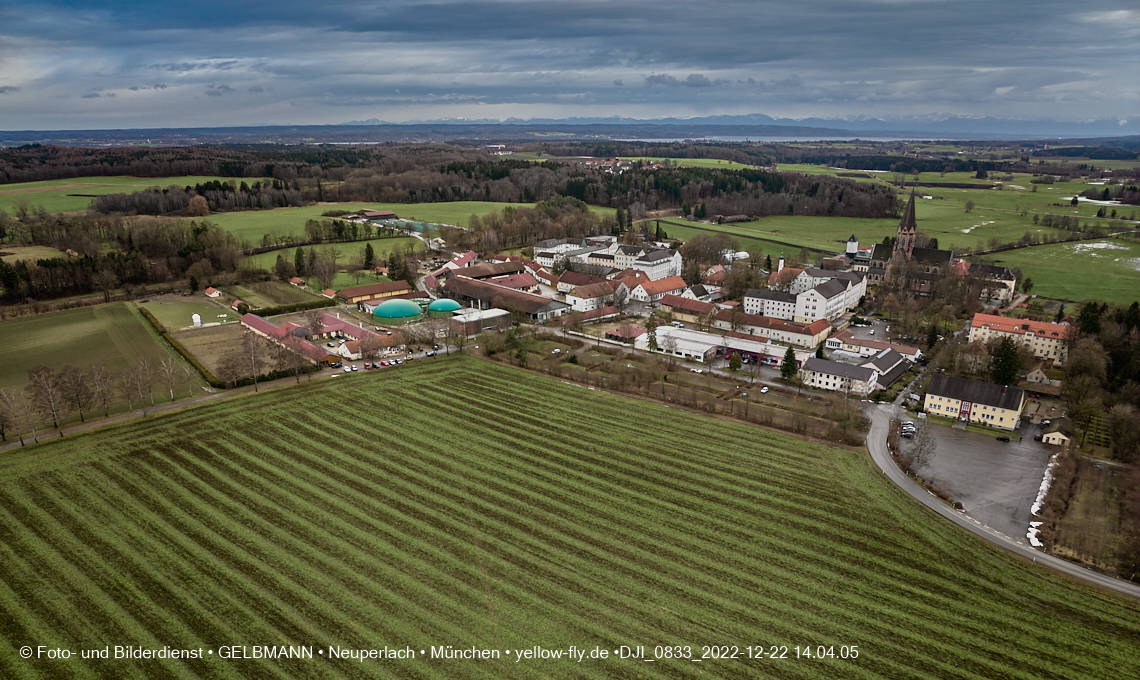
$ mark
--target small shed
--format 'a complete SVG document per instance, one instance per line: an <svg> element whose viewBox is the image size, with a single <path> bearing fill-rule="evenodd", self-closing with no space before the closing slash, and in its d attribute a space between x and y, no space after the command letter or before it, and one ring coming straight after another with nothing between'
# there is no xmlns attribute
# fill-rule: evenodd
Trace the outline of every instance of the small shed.
<svg viewBox="0 0 1140 680"><path fill-rule="evenodd" d="M1063 446L1068 445L1072 437L1072 432L1069 419L1063 417L1053 421L1045 428L1042 439L1043 443L1051 445Z"/></svg>

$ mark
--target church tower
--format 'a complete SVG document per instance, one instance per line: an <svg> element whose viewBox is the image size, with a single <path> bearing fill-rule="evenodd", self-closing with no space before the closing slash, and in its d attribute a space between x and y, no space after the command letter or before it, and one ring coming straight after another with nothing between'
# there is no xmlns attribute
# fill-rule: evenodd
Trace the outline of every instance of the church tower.
<svg viewBox="0 0 1140 680"><path fill-rule="evenodd" d="M916 221L915 195L912 189L912 193L903 216L899 224L894 248L894 252L903 254L908 262L911 258L915 244L917 226Z"/></svg>

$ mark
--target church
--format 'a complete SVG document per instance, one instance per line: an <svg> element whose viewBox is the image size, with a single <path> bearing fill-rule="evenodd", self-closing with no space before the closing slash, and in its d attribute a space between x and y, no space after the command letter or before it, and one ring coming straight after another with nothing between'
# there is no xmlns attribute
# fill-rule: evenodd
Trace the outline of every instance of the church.
<svg viewBox="0 0 1140 680"><path fill-rule="evenodd" d="M916 247L917 232L915 195L912 191L908 204L899 224L894 245L876 244L871 254L867 275L869 284L880 284L886 280L888 268L894 266L907 267L909 271L910 287L913 294L921 296L932 296L935 281L948 274L953 260L953 251Z"/></svg>

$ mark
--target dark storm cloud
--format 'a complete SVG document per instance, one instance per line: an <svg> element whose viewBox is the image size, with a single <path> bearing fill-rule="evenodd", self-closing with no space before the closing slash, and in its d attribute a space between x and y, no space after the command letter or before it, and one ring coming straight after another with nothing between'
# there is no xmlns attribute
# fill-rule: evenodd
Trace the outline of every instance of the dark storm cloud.
<svg viewBox="0 0 1140 680"><path fill-rule="evenodd" d="M15 86L0 86L0 95L12 93L19 91L19 88Z"/></svg>
<svg viewBox="0 0 1140 680"><path fill-rule="evenodd" d="M336 122L347 117L389 119L493 116L626 115L643 117L758 112L780 115L915 115L938 112L1019 117L1087 117L1140 114L1140 93L1122 85L1121 76L1139 68L1140 12L1132 0L1110 0L1092 5L1056 1L928 0L816 0L810 3L728 0L704 7L676 0L605 2L591 0L436 2L324 2L319 6L294 0L166 4L81 1L55 4L50 1L0 11L1 94L21 88L60 96L90 87L137 92L116 106L123 120L209 115L216 118L196 122ZM4 98L0 119L37 124L49 105L24 95ZM207 113L186 103L203 93L220 99ZM275 114L304 117L266 119L261 107L277 105ZM717 96L694 99L692 90L708 88ZM161 72L164 85L143 86ZM625 79L644 87L623 88ZM260 97L222 96L254 92ZM169 86L160 101L154 91Z"/></svg>

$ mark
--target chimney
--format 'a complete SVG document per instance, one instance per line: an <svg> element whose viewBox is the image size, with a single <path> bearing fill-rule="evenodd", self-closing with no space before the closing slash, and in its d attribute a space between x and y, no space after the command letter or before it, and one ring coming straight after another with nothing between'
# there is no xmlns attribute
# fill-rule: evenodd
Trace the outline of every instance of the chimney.
<svg viewBox="0 0 1140 680"><path fill-rule="evenodd" d="M777 273L779 273L784 267L784 257L782 254L779 258L778 262L778 266Z"/></svg>

